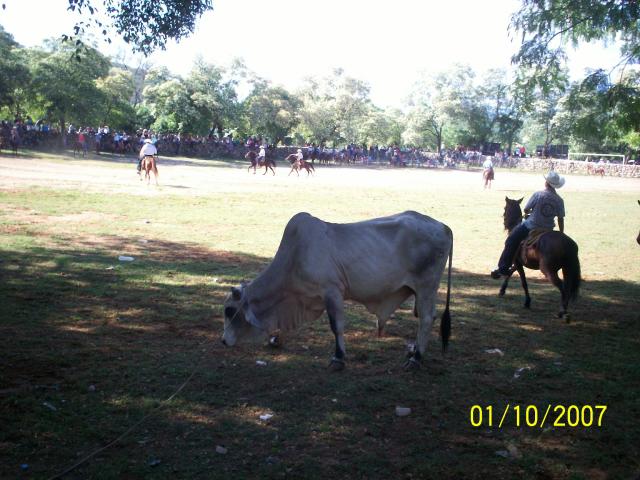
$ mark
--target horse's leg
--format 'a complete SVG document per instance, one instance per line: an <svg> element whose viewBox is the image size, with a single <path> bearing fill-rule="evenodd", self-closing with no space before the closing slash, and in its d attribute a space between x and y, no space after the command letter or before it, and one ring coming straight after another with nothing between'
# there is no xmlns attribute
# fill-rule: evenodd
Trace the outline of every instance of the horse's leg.
<svg viewBox="0 0 640 480"><path fill-rule="evenodd" d="M510 279L513 273L513 270L510 270L509 274L505 276L505 277L499 291L499 296L504 296Z"/></svg>
<svg viewBox="0 0 640 480"><path fill-rule="evenodd" d="M524 267L518 263L516 266L516 270L518 271L521 281L522 286L525 293L525 299L524 308L530 308L531 300L528 289L528 285L526 279Z"/></svg>
<svg viewBox="0 0 640 480"><path fill-rule="evenodd" d="M294 167L292 166L290 171L288 175L289 177L294 170Z"/></svg>
<svg viewBox="0 0 640 480"><path fill-rule="evenodd" d="M567 322L568 320L567 308L569 299L564 287L564 282L560 278L556 270L545 268L544 271L541 265L541 270L549 280L552 284L558 288L561 294L561 309L558 313L558 318L563 318L567 315Z"/></svg>

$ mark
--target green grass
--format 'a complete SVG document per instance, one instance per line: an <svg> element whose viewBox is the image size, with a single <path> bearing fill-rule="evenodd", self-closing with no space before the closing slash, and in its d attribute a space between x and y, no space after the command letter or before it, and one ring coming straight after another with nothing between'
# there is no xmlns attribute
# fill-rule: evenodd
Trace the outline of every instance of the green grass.
<svg viewBox="0 0 640 480"><path fill-rule="evenodd" d="M219 180L221 188L195 194L177 192L167 186L115 194L76 188L21 186L0 191L0 478L48 478L115 438L145 415L151 416L122 441L79 467L67 478L391 478L632 478L639 473L640 353L638 299L640 295L640 248L635 243L638 226L637 190L566 190L567 232L578 242L585 282L570 325L557 320L558 292L535 273L530 274L531 311L522 309L523 296L516 278L504 299L497 296L498 285L488 278L504 238L501 221L504 198L531 194L531 189L489 192L450 184L450 172L358 170L353 182L340 180L351 170L319 168L315 179L253 177L222 162L199 162L190 167ZM256 275L272 258L287 220L301 209L327 220L345 222L398 212L410 207L446 222L454 231L453 331L448 354L441 356L435 327L422 371L407 374L402 368L406 341L414 340L417 323L408 304L388 324L388 337L376 339L374 318L358 305L348 307L348 369L337 375L326 370L334 342L325 318L302 329L280 351L260 347L223 349L219 342L223 322L221 304L230 286ZM608 405L601 428L516 428L513 416L501 427L471 427L468 413L474 404L493 406L497 418L506 405ZM531 182L531 175L497 171L517 184ZM96 159L85 165L120 170L124 164ZM171 403L161 404L198 368L195 376ZM412 415L400 419L393 414L396 405L412 407ZM516 446L519 458L503 458L494 452ZM67 166L71 159L53 155L45 159ZM118 255L135 256L133 263L118 263ZM488 348L501 348L504 357L484 353ZM514 372L525 365L531 368L515 380ZM257 417L268 412L275 416L266 424ZM172 169L160 166L162 178L170 177ZM216 454L216 445L225 445L227 455ZM256 366L256 359L267 360L267 367ZM337 173L335 185L325 179Z"/></svg>

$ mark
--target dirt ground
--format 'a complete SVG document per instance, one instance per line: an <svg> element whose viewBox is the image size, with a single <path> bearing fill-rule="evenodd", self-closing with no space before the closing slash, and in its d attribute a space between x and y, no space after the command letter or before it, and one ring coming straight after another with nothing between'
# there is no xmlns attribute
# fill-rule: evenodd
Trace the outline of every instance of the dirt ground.
<svg viewBox="0 0 640 480"><path fill-rule="evenodd" d="M17 158L0 154L0 188L7 190L36 186L73 189L101 192L119 192L142 195L206 195L214 192L237 191L257 191L279 185L290 185L301 182L312 182L316 186L346 186L351 185L362 188L388 185L401 176L403 184L406 189L421 189L428 183L429 187L454 192L459 189L469 188L482 190L482 182L479 171L430 169L424 168L394 169L378 167L359 167L318 166L315 175L308 177L305 172L297 178L295 172L288 176L289 168L280 160L274 177L270 172L263 176L261 170L255 175L247 172L245 163L227 163L201 160L160 158L158 165L159 171L159 187L141 182L135 172L135 160L117 157L95 157L85 160L62 158L53 160L21 155ZM563 191L640 192L640 179L609 177L568 175ZM534 191L542 187L541 177L537 174L498 170L493 185L494 190ZM408 170L417 174L406 175Z"/></svg>

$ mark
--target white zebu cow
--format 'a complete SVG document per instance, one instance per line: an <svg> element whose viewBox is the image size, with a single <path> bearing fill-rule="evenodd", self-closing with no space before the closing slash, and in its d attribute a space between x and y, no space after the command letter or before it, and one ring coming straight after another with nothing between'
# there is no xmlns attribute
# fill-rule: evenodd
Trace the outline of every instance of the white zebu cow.
<svg viewBox="0 0 640 480"><path fill-rule="evenodd" d="M305 213L296 214L287 224L278 250L271 264L250 283L233 288L224 305L225 320L223 342L227 347L246 340L266 340L273 332L290 330L304 322L316 320L326 309L336 341L335 355L330 366L337 371L345 366L344 315L344 300L356 300L377 316L379 334L392 313L410 296L415 295L414 314L420 319L415 350L411 353L406 367L417 367L425 352L427 341L436 312L437 291L448 257L449 265L446 305L441 321L441 337L444 350L451 330L449 310L453 237L449 227L431 218L411 210L397 215L348 224L337 224L325 222Z"/></svg>

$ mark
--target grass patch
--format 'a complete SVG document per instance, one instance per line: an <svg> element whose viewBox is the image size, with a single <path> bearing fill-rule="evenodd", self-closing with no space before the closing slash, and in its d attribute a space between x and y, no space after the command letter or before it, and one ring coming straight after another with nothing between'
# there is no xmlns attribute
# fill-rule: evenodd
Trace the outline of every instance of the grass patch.
<svg viewBox="0 0 640 480"><path fill-rule="evenodd" d="M531 311L522 309L523 297L516 280L504 299L497 296L498 285L486 275L498 256L503 236L501 221L504 194L519 198L520 192L482 191L478 178L477 189L452 187L445 172L320 169L314 180L255 177L221 164L173 166L221 180L205 194L181 194L169 189L113 194L52 185L48 187L26 185L0 189L0 417L0 478L48 478L110 441L148 413L150 418L121 442L80 467L68 478L345 478L458 478L630 478L638 473L640 434L633 420L640 417L640 343L637 301L640 296L637 235L635 192L566 191L567 231L578 242L585 284L569 325L554 319L560 294L533 272L530 277ZM376 339L374 318L358 305L348 305L347 345L349 366L337 375L326 370L334 342L325 318L296 332L283 349L252 348L224 349L219 343L223 320L220 306L231 285L254 276L271 260L287 220L300 209L332 221L352 221L409 209L425 212L447 223L454 231L453 331L448 355L441 355L435 326L423 370L412 374L402 371L405 343L414 339L417 326L408 303L387 325L388 337ZM501 412L505 405L608 405L601 428L517 428L513 416L502 426L471 427L469 409L476 404ZM199 370L182 392L170 403L157 407L187 379L197 365ZM411 407L412 414L401 419L393 414L396 405ZM118 170L123 165L99 159L100 168ZM505 458L495 453L515 447L518 455ZM135 262L118 262L118 255L133 255ZM527 185L530 175L508 174ZM328 177L334 172L351 176L349 181ZM503 350L504 356L484 353L493 347ZM225 456L215 452L217 444L229 449ZM258 418L265 412L274 415L267 423ZM166 164L163 179L176 171ZM68 166L67 157L52 160ZM515 371L529 366L517 379Z"/></svg>

